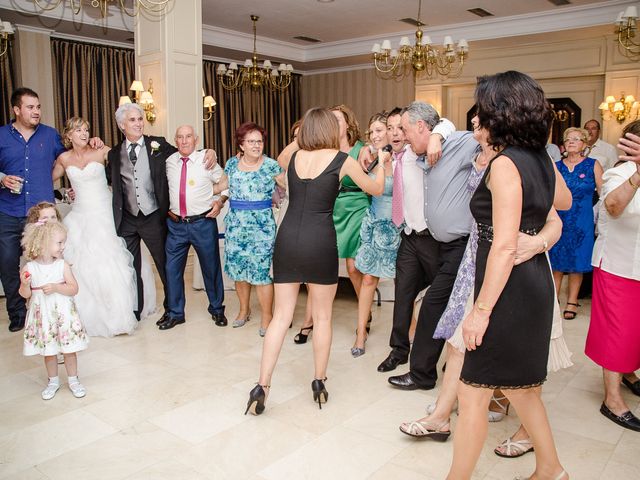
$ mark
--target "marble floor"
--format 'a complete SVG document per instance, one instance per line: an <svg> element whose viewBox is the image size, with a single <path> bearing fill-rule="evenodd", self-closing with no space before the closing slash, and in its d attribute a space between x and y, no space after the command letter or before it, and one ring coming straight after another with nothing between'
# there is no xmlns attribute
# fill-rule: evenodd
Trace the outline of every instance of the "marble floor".
<svg viewBox="0 0 640 480"><path fill-rule="evenodd" d="M354 296L342 287L334 309L334 339L327 385L331 400L320 411L312 401L310 385L313 376L311 343L296 346L292 340L301 321L305 297L300 295L295 325L288 334L272 384L266 412L260 416L243 415L248 394L257 378L261 346L257 318L238 329L216 327L207 313L205 292L188 291L187 323L165 332L154 326L155 317L144 320L134 335L108 339L92 338L89 349L79 355L80 376L88 392L84 399L75 399L64 385L53 400L44 402L39 395L47 379L41 358L22 357L22 334L8 332L4 300L0 306L0 478L16 480L72 479L187 480L222 479L371 479L434 480L444 478L451 460L453 442L417 441L397 431L400 422L422 416L426 405L434 400L438 390L407 392L393 389L375 368L388 352L392 303L373 308L374 321L365 356L355 359L350 356L356 307ZM566 340L572 350L575 366L551 375L544 388L544 397L562 462L573 479L640 479L640 434L622 429L601 416L598 411L602 398L601 371L582 354L590 307L585 301L577 320L565 323ZM503 460L492 453L493 447L515 430L519 421L513 412L503 422L490 425L489 436L473 479L509 479L532 472L534 456ZM237 303L234 292L227 292L226 303L230 320L236 317ZM625 391L625 399L638 414L640 399ZM260 311L254 295L253 312ZM63 369L60 380L67 381ZM404 374L406 365L396 371Z"/></svg>

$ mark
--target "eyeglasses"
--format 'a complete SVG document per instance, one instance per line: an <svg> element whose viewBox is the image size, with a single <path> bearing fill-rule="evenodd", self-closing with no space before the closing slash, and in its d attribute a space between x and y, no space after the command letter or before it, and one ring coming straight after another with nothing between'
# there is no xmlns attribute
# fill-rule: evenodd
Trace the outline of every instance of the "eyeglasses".
<svg viewBox="0 0 640 480"><path fill-rule="evenodd" d="M564 140L566 142L583 142L584 140L582 138L578 137L569 137Z"/></svg>
<svg viewBox="0 0 640 480"><path fill-rule="evenodd" d="M252 146L262 145L264 143L263 140L245 140L245 143Z"/></svg>

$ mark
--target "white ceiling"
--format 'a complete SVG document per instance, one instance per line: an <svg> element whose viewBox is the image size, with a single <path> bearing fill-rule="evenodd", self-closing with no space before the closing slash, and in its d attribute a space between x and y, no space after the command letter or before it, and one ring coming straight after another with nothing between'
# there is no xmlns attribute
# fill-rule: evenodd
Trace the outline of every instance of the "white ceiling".
<svg viewBox="0 0 640 480"><path fill-rule="evenodd" d="M373 43L388 37L395 44L402 35L413 36L416 28L399 20L417 17L418 0L335 0L327 4L314 0L202 0L203 18L203 53L208 58L220 60L243 60L253 48L251 14L259 15L257 47L260 57L291 62L298 71L310 71L366 63ZM570 5L556 6L549 0L423 0L421 18L425 32L437 43L447 34L457 40L465 37L474 49L473 42L509 37L607 25L611 26L618 12L630 5L640 5L639 0L570 0ZM116 44L133 44L133 21L112 5L107 19L100 19L96 10L88 5L91 0L84 0L82 15L74 16L68 6L38 15L32 0L0 0L0 18L14 23L52 30L58 35ZM479 7L495 15L482 19L466 10ZM314 44L294 39L298 35L316 38L323 42ZM174 9L181 3L189 0L174 0Z"/></svg>

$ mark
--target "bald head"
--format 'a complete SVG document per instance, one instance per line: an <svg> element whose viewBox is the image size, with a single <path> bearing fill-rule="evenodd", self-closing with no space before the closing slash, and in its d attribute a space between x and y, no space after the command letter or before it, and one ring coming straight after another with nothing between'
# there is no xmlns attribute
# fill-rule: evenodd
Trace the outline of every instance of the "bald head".
<svg viewBox="0 0 640 480"><path fill-rule="evenodd" d="M181 156L186 157L190 155L195 150L198 140L198 138L193 127L189 125L184 125L178 127L175 134L175 143Z"/></svg>

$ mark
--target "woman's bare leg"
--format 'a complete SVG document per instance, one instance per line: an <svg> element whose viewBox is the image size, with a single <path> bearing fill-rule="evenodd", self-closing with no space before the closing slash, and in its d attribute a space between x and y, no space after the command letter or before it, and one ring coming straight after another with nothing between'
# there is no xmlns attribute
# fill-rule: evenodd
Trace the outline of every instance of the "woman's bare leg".
<svg viewBox="0 0 640 480"><path fill-rule="evenodd" d="M345 258L346 267L347 271L352 284L357 296L358 296L361 289L362 285L363 274L355 267L355 258Z"/></svg>
<svg viewBox="0 0 640 480"><path fill-rule="evenodd" d="M375 291L379 282L379 278L371 275L367 274L363 275L360 293L358 297L358 314L355 348L364 348L367 335L366 330L367 323L370 315L372 302L374 301Z"/></svg>
<svg viewBox="0 0 640 480"><path fill-rule="evenodd" d="M287 284L275 284L275 307L273 317L265 336L263 344L262 358L260 368L259 385L268 386L271 384L271 378L281 350L283 342L294 314L299 288L299 283L289 283Z"/></svg>
<svg viewBox="0 0 640 480"><path fill-rule="evenodd" d="M558 299L560 296L560 291L564 274L563 272L552 270L554 282L556 289L556 295Z"/></svg>
<svg viewBox="0 0 640 480"><path fill-rule="evenodd" d="M257 285L256 290L261 309L261 328L267 329L271 321L273 315L272 313L273 305L274 289L273 284L268 284L264 285Z"/></svg>
<svg viewBox="0 0 640 480"><path fill-rule="evenodd" d="M454 438L454 451L452 464L447 479L452 480L465 480L470 479L475 467L487 435L488 426L487 411L490 400L493 393L493 389L473 387L459 381L458 392L459 415L456 432Z"/></svg>
<svg viewBox="0 0 640 480"><path fill-rule="evenodd" d="M332 308L337 288L337 284L328 285L308 284L309 291L312 302L312 313L314 321L313 347L314 353L314 371L315 379L323 380L326 376L332 339Z"/></svg>
<svg viewBox="0 0 640 480"><path fill-rule="evenodd" d="M558 458L550 426L541 397L541 387L523 389L506 389L502 391L514 406L518 413L522 422L530 436L533 444L536 458L536 469L530 479L555 479L563 470Z"/></svg>
<svg viewBox="0 0 640 480"><path fill-rule="evenodd" d="M245 319L249 313L250 309L250 302L251 284L243 281L236 281L235 284L236 293L238 297L239 303L239 311L237 317L239 319Z"/></svg>

